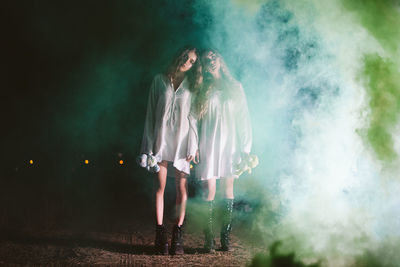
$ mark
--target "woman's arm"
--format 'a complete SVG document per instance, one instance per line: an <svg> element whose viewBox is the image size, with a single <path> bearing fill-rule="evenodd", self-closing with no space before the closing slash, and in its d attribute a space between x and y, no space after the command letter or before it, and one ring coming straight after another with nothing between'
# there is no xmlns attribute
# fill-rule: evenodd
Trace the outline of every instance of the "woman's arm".
<svg viewBox="0 0 400 267"><path fill-rule="evenodd" d="M251 150L252 142L252 132L251 121L245 94L241 85L237 88L238 92L236 96L236 103L235 108L236 112L236 130L239 137L240 143L240 148L242 153L249 154Z"/></svg>
<svg viewBox="0 0 400 267"><path fill-rule="evenodd" d="M191 110L188 116L189 124L188 148L187 160L189 161L193 160L196 165L198 160L196 156L198 149L198 121L197 116L195 110L195 105L194 101L192 101L191 108Z"/></svg>
<svg viewBox="0 0 400 267"><path fill-rule="evenodd" d="M153 80L150 89L148 100L147 110L146 115L142 142L141 153L148 154L153 154L153 149L155 138L156 108L155 106L157 101L156 100L157 95L156 92L157 80L156 82L157 77L157 75Z"/></svg>

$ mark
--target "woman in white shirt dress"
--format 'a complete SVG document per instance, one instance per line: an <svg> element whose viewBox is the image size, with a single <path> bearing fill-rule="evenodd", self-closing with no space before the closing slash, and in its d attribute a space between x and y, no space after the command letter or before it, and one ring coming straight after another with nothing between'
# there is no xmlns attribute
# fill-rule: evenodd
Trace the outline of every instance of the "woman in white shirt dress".
<svg viewBox="0 0 400 267"><path fill-rule="evenodd" d="M156 213L156 233L155 248L157 253L162 254L169 254L168 249L167 232L163 223L164 201L164 194L167 176L168 163L172 164L175 170L176 198L176 209L177 217L176 224L173 229L170 253L175 254L183 254L182 234L181 227L184 221L187 196L187 177L190 171L190 161L194 158L197 148L196 142L191 142L189 135L189 130L190 126L188 117L191 108L192 96L201 81L201 69L197 59L197 53L195 48L191 47L185 47L177 54L166 73L156 75L151 85L148 102L142 146L141 150L142 154L153 155L157 161L160 169L156 176L156 181L157 187L155 195Z"/></svg>
<svg viewBox="0 0 400 267"><path fill-rule="evenodd" d="M234 179L239 177L235 173L235 167L242 160L249 156L252 143L252 133L249 114L245 96L241 84L234 79L230 74L222 58L216 51L207 50L202 53L201 58L203 69L203 84L196 101L196 116L198 121L199 163L196 168L196 176L204 182L206 191L205 196L207 203L207 222L205 222L205 249L209 252L215 251L215 242L213 236L213 217L214 201L216 190L216 179L220 179L221 192L223 197L223 222L221 230L221 250L230 250L229 237L232 228L231 224L234 198L233 189Z"/></svg>

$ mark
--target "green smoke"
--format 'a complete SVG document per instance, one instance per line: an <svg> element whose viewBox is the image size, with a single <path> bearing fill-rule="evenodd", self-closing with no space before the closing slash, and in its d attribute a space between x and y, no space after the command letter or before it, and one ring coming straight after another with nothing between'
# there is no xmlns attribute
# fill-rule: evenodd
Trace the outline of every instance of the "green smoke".
<svg viewBox="0 0 400 267"><path fill-rule="evenodd" d="M366 87L367 92L371 99L369 105L371 112L370 125L367 131L367 137L376 154L380 160L394 160L397 156L397 155L393 148L394 143L390 132L392 128L398 120L400 108L400 74L397 70L397 66L391 61L386 59L386 60L375 54L376 55L366 55L364 59L364 70L363 74L368 77L368 81Z"/></svg>
<svg viewBox="0 0 400 267"><path fill-rule="evenodd" d="M283 244L279 241L273 243L270 247L270 254L258 254L253 258L251 262L250 267L262 267L260 266L267 267L282 266L295 267L316 267L320 266L320 263L306 264L302 262L297 260L294 252L292 252L285 254L279 251L279 247Z"/></svg>
<svg viewBox="0 0 400 267"><path fill-rule="evenodd" d="M399 69L397 57L398 46L400 38L400 11L399 13L400 2L393 0L355 0L351 1L342 1L345 8L355 13L359 18L361 23L369 32L382 46L387 54L386 59L376 54L369 54L364 56L363 69L362 75L365 81L366 91L370 99L369 106L371 114L366 136L376 155L381 161L392 161L397 158L391 133L398 120L400 108L400 82L398 70Z"/></svg>
<svg viewBox="0 0 400 267"><path fill-rule="evenodd" d="M344 7L351 11L355 12L359 18L361 23L380 43L388 52L395 52L398 48L400 37L400 19L399 21L400 16L399 12L400 8L400 1L396 0L342 0Z"/></svg>

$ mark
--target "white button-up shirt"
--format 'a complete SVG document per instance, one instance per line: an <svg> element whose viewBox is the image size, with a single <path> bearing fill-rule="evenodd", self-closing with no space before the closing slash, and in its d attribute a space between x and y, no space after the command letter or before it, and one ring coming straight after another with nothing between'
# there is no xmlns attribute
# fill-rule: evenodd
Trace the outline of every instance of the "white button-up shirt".
<svg viewBox="0 0 400 267"><path fill-rule="evenodd" d="M229 178L236 177L234 167L240 162L242 153L250 153L252 142L252 131L246 98L241 84L234 84L235 88L237 92L235 96L225 100L223 98L223 92L217 88L213 88L208 99L208 108L204 116L199 122L198 137L200 161L196 168L196 175L199 179L206 180L212 178Z"/></svg>
<svg viewBox="0 0 400 267"><path fill-rule="evenodd" d="M197 142L188 136L191 125L188 117L190 112L192 99L192 94L188 89L189 83L186 77L175 91L172 83L166 75L162 74L157 74L153 80L150 89L141 152L154 155L159 163L164 160L172 163L177 170L190 174L190 163L185 160L188 155L195 155L197 148ZM195 133L192 129L191 134Z"/></svg>

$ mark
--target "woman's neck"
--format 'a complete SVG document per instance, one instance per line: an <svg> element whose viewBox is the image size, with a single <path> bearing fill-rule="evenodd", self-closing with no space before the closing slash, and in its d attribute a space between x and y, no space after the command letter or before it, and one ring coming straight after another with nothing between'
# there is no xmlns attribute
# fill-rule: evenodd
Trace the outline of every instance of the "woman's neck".
<svg viewBox="0 0 400 267"><path fill-rule="evenodd" d="M178 72L177 74L176 72L174 79L177 80L182 79L182 81L185 75L185 73L183 72Z"/></svg>
<svg viewBox="0 0 400 267"><path fill-rule="evenodd" d="M182 82L185 76L185 73L181 72L177 73L176 74L174 77L171 77L171 81L175 90L177 90L177 89Z"/></svg>

